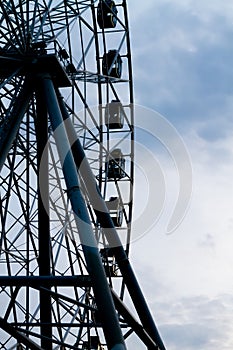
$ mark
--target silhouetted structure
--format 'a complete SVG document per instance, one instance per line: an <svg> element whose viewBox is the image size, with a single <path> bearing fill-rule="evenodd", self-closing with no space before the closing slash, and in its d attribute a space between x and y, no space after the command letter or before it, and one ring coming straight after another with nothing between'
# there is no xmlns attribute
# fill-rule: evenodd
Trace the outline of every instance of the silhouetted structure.
<svg viewBox="0 0 233 350"><path fill-rule="evenodd" d="M0 218L1 224L0 257L0 349L61 349L125 349L128 338L133 332L147 348L165 350L128 259L131 235L133 171L133 94L130 47L126 2L100 1L17 0L0 2ZM135 306L135 317L126 307L123 296L127 293Z"/></svg>

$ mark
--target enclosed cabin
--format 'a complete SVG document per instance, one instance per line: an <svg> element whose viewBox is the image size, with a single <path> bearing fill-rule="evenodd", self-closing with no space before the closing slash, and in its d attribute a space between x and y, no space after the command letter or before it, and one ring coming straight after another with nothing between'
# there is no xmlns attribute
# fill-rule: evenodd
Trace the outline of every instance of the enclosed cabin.
<svg viewBox="0 0 233 350"><path fill-rule="evenodd" d="M111 102L106 105L105 112L105 125L110 129L122 129L124 124L124 114L123 107L120 101L116 100L112 100Z"/></svg>
<svg viewBox="0 0 233 350"><path fill-rule="evenodd" d="M69 55L67 51L65 50L67 49L62 48L64 49L60 48L58 52L58 55L61 60L67 60L69 59Z"/></svg>
<svg viewBox="0 0 233 350"><path fill-rule="evenodd" d="M125 177L125 160L121 151L121 149L117 148L110 153L109 160L110 161L106 162L107 174L108 179L120 179L124 177Z"/></svg>
<svg viewBox="0 0 233 350"><path fill-rule="evenodd" d="M118 275L119 269L114 255L112 249L108 248L104 248L100 250L100 254L103 262L103 264L105 271L107 277L117 277Z"/></svg>
<svg viewBox="0 0 233 350"><path fill-rule="evenodd" d="M116 227L120 227L122 226L123 216L123 207L118 197L110 197L109 201L106 201L106 204L113 222Z"/></svg>
<svg viewBox="0 0 233 350"><path fill-rule="evenodd" d="M117 23L117 12L118 14L117 8L114 2L115 1L107 0L100 0L97 9L97 21L100 28L100 29L111 28L115 28Z"/></svg>
<svg viewBox="0 0 233 350"><path fill-rule="evenodd" d="M118 51L116 50L109 50L108 52L103 55L102 66L102 71L103 75L104 75L116 78L120 78L122 73L122 60L120 55Z"/></svg>
<svg viewBox="0 0 233 350"><path fill-rule="evenodd" d="M76 68L75 68L74 64L69 61L69 57L70 57L68 53L65 48L60 48L58 52L58 56L61 61L63 61L64 65L65 65L65 69L68 74L72 74L77 72Z"/></svg>

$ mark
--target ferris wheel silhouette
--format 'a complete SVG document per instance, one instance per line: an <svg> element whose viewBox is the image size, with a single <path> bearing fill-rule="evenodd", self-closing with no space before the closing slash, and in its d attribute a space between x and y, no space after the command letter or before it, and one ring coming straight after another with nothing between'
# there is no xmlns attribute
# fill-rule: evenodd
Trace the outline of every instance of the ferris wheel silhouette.
<svg viewBox="0 0 233 350"><path fill-rule="evenodd" d="M126 349L129 336L134 333L141 345L149 349L165 349L129 261L133 199L134 130L133 87L129 27L126 1L28 0L7 0L0 3L0 217L1 224L0 251L0 349L61 349ZM129 311L126 300L131 300L135 312Z"/></svg>

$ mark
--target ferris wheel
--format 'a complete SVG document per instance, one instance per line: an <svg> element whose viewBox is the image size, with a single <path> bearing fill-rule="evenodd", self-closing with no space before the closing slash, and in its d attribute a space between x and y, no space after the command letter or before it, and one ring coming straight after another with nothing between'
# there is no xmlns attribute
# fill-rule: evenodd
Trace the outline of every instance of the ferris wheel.
<svg viewBox="0 0 233 350"><path fill-rule="evenodd" d="M128 340L132 334L136 335L141 348L165 350L129 261L133 198L134 123L132 71L129 30L126 1L96 0L6 0L0 4L0 231L0 349L42 349L46 350L59 349L126 349ZM131 300L135 310L129 311L125 300Z"/></svg>

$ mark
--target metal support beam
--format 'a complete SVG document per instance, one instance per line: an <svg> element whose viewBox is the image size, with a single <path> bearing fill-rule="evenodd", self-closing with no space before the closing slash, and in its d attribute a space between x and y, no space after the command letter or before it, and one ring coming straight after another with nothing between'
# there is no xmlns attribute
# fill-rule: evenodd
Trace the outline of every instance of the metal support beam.
<svg viewBox="0 0 233 350"><path fill-rule="evenodd" d="M0 172L5 161L11 147L15 139L19 129L20 125L28 107L33 91L31 81L26 79L18 95L15 99L14 106L13 104L12 110L3 122L0 127L0 150L1 148L0 157Z"/></svg>
<svg viewBox="0 0 233 350"><path fill-rule="evenodd" d="M138 322L128 309L126 307L122 301L114 291L112 288L112 294L113 298L116 308L121 315L123 316L129 327L131 327L133 330L148 348L149 349L154 350L158 349L158 348L155 342L148 334L142 326L142 325L138 323Z"/></svg>
<svg viewBox="0 0 233 350"><path fill-rule="evenodd" d="M99 222L103 229L109 245L110 246L115 257L123 278L142 324L146 331L159 347L160 350L166 350L158 331L140 287L134 272L123 247L105 202L96 183L96 180L93 174L80 141L78 138L62 98L60 94L58 94L59 102L70 143L72 146L72 151L76 165L82 177L87 189L90 202L94 209Z"/></svg>
<svg viewBox="0 0 233 350"><path fill-rule="evenodd" d="M83 308L87 310L96 311L97 311L97 308L79 301L74 299L67 296L66 295L51 291L52 290L41 287L33 287L36 289L42 290L42 289L47 293L51 295L54 300L63 300L68 302L74 305L76 305ZM89 287L91 287L91 282L89 278ZM73 284L72 287L74 286Z"/></svg>
<svg viewBox="0 0 233 350"><path fill-rule="evenodd" d="M67 188L67 192L72 206L85 258L90 276L93 283L93 289L97 306L100 313L104 332L108 348L113 350L126 350L123 336L119 324L111 294L99 253L86 206L80 190L77 171L64 125L62 116L53 83L50 77L44 77L42 82L44 90L44 94L55 139L60 159Z"/></svg>
<svg viewBox="0 0 233 350"><path fill-rule="evenodd" d="M44 349L35 343L26 336L21 333L8 323L2 318L0 316L0 328L1 328L6 332L16 339L19 342L23 344L28 347L29 347L30 350L45 350L45 347Z"/></svg>
<svg viewBox="0 0 233 350"><path fill-rule="evenodd" d="M47 109L43 99L43 91L41 86L37 83L36 98L36 112L37 116L35 126L36 126L37 148L37 155L38 169L40 169L40 184L38 178L38 233L39 255L38 259L39 271L39 275L44 276L50 276L51 272L50 233L49 204L49 182L48 178L49 174L48 165L48 150L46 146L48 139L48 120ZM41 346L48 350L52 350L52 329L49 325L52 321L52 316L51 297L41 289L40 294L40 319L42 324L41 327ZM43 186L43 201L42 199L40 186ZM43 167L40 166L42 156L43 154Z"/></svg>
<svg viewBox="0 0 233 350"><path fill-rule="evenodd" d="M14 286L23 287L27 286L36 287L46 286L46 290L49 286L67 286L86 287L90 287L91 285L91 281L90 277L87 275L85 276L0 276L0 285L3 286Z"/></svg>

